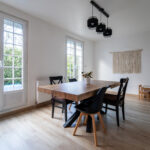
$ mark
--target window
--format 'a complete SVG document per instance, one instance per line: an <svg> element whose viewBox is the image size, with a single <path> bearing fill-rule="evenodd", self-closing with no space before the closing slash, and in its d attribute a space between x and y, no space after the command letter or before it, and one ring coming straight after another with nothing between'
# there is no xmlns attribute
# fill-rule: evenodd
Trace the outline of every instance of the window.
<svg viewBox="0 0 150 150"><path fill-rule="evenodd" d="M24 41L23 32L23 25L19 23L8 19L4 19L4 23L3 38L3 64L4 68L3 72L4 80L4 91L8 91L19 90L23 89L23 45Z"/></svg>
<svg viewBox="0 0 150 150"><path fill-rule="evenodd" d="M83 43L79 41L75 40L69 38L68 40L67 38L67 82L68 80L68 79L73 78L75 78L79 81L81 81L82 77L81 72L82 74L83 68Z"/></svg>

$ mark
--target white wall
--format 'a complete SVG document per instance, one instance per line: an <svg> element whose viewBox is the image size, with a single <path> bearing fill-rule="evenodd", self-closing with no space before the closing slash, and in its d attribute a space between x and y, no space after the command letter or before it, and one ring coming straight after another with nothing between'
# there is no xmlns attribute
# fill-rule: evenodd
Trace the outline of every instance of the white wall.
<svg viewBox="0 0 150 150"><path fill-rule="evenodd" d="M72 34L66 31L37 18L31 16L27 14L8 6L1 3L0 4L0 11L2 11L20 18L24 19L28 21L28 43L27 48L28 46L28 101L27 105L31 105L35 104L35 84L36 80L44 78L48 78L51 75L61 75L65 76L66 48L65 41L66 43L66 36L70 36L80 40L84 42L84 69L87 71L91 71L93 68L93 42L82 38Z"/></svg>
<svg viewBox="0 0 150 150"><path fill-rule="evenodd" d="M150 85L150 66L149 68L150 62L150 32L145 32L147 33L143 33L126 37L112 39L112 38L101 41L99 41L95 42L94 61L94 69L95 77L96 79L107 80L111 80L120 81L118 80L122 77L129 77L129 84L128 88L127 93L136 94L138 94L138 86L139 84L143 84ZM118 51L133 50L140 49L142 48L143 49L142 56L142 72L138 74L113 74L112 65L112 54L108 53L111 52Z"/></svg>

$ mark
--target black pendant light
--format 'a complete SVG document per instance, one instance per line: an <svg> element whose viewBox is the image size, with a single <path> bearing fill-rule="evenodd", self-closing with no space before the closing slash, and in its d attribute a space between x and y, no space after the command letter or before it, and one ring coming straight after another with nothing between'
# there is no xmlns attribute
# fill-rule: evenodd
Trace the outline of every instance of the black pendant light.
<svg viewBox="0 0 150 150"><path fill-rule="evenodd" d="M103 36L106 37L110 37L112 34L112 30L109 26L108 28L108 17L107 20L107 27L103 33Z"/></svg>
<svg viewBox="0 0 150 150"><path fill-rule="evenodd" d="M106 27L107 26L103 23L100 23L96 28L96 32L99 33L103 33L105 31Z"/></svg>
<svg viewBox="0 0 150 150"><path fill-rule="evenodd" d="M92 15L87 21L87 25L89 29L95 29L96 27L96 32L99 33L103 33L103 36L106 37L110 37L112 34L112 30L109 26L108 28L108 21L109 15L105 10L105 9L98 4L93 0L90 1L90 2L92 6ZM100 16L100 23L98 23L98 21L97 17L93 16L93 6L101 13ZM107 17L107 25L106 27L105 23L102 22L102 15L105 15L103 16Z"/></svg>
<svg viewBox="0 0 150 150"><path fill-rule="evenodd" d="M96 27L97 27L98 23L98 21L97 17L93 16L93 4L92 6L92 17L91 17L87 20L87 24L88 28L92 29Z"/></svg>
<svg viewBox="0 0 150 150"><path fill-rule="evenodd" d="M96 30L97 33L102 33L106 30L106 26L102 21L102 14L100 12L100 23L97 25Z"/></svg>

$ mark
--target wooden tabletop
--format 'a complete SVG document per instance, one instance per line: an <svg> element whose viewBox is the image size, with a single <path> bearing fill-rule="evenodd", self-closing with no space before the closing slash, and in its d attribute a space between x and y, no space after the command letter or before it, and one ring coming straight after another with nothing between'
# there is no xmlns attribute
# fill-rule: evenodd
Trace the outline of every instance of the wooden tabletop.
<svg viewBox="0 0 150 150"><path fill-rule="evenodd" d="M38 87L38 91L41 92L51 94L54 96L63 98L64 99L72 100L78 102L76 101L80 101L95 95L98 89L107 86L111 86L111 88L113 88L119 86L120 83L118 82L109 81L95 80L91 80L91 82L90 84L86 84L85 81L77 82L71 82L60 84L54 85L50 85L40 86Z"/></svg>

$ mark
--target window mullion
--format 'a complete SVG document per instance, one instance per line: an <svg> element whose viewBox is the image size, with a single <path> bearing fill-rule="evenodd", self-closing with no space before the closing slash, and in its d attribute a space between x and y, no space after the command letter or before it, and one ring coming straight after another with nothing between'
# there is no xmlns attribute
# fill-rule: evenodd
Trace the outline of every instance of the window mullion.
<svg viewBox="0 0 150 150"><path fill-rule="evenodd" d="M76 42L74 40L74 76L76 79Z"/></svg>
<svg viewBox="0 0 150 150"><path fill-rule="evenodd" d="M12 79L13 77L12 81L13 86L14 88L14 21L13 24L13 43L12 56Z"/></svg>
<svg viewBox="0 0 150 150"><path fill-rule="evenodd" d="M14 34L14 25L13 25L13 32L10 31L4 30L5 32ZM19 33L15 33L16 35L23 36L22 34L19 34ZM14 23L13 23L14 24Z"/></svg>

